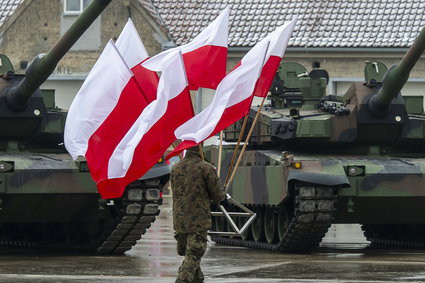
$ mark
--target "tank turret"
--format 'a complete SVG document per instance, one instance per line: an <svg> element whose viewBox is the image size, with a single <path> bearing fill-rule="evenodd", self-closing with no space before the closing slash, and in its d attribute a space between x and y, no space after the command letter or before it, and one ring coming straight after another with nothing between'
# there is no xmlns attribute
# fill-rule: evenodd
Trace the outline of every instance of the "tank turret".
<svg viewBox="0 0 425 283"><path fill-rule="evenodd" d="M42 83L46 81L48 77L52 74L58 63L74 44L89 27L112 0L98 0L92 2L83 12L79 17L48 52L47 54L36 56L29 65L25 72L25 76L17 85L13 85L1 91L0 95L6 97L7 104L9 108L15 111L21 111L25 109L30 98L36 91Z"/></svg>
<svg viewBox="0 0 425 283"><path fill-rule="evenodd" d="M410 72L425 50L425 28L423 28L411 47L409 49L398 65L391 66L383 78L382 86L378 92L378 93L371 97L368 103L370 112L377 117L383 117L388 113L392 100L398 95L408 79Z"/></svg>
<svg viewBox="0 0 425 283"><path fill-rule="evenodd" d="M399 63L387 69L385 65L379 62L367 62L365 69L365 82L354 82L344 95L326 95L326 88L329 81L329 74L317 65L309 73L301 64L290 62L283 62L272 86L270 92L270 106L262 109L257 127L251 138L251 145L263 146L291 144L295 142L302 144L312 143L319 144L323 147L333 147L336 143L343 144L392 145L396 144L405 145L425 141L425 135L419 132L424 123L422 118L415 117L410 110L412 102L407 109L404 101L411 101L413 97L403 97L400 92L407 81L411 70L425 49L425 27ZM225 131L226 141L236 141L240 126L237 124ZM258 107L252 107L250 117L254 117ZM421 107L423 103L419 102L416 107ZM416 110L415 114L423 112Z"/></svg>
<svg viewBox="0 0 425 283"><path fill-rule="evenodd" d="M13 67L6 55L0 55L1 64L0 75L0 146L12 147L41 148L52 147L57 148L59 143L63 142L63 135L66 116L66 112L56 109L54 105L54 93L40 90L39 88L54 71L58 63L71 48L74 44L96 19L112 0L95 0L90 3L76 20L45 55L39 55L34 58L25 71L25 75L15 74ZM16 146L10 144L18 142Z"/></svg>

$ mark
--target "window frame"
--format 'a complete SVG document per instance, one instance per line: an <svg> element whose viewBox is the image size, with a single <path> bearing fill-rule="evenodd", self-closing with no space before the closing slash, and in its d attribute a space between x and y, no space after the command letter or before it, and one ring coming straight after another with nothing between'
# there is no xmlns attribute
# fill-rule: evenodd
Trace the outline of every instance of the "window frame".
<svg viewBox="0 0 425 283"><path fill-rule="evenodd" d="M84 2L83 0L79 0L79 11L71 11L67 10L67 2L70 0L64 0L64 14L71 15L77 15L81 14L84 9Z"/></svg>

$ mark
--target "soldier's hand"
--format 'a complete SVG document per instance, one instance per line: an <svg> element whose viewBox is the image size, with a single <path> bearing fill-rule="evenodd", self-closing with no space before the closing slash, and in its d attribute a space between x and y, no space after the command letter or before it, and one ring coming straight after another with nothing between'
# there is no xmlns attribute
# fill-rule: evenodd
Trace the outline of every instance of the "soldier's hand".
<svg viewBox="0 0 425 283"><path fill-rule="evenodd" d="M220 206L221 205L225 207L228 207L229 206L229 202L227 197L226 195L225 199L220 202Z"/></svg>

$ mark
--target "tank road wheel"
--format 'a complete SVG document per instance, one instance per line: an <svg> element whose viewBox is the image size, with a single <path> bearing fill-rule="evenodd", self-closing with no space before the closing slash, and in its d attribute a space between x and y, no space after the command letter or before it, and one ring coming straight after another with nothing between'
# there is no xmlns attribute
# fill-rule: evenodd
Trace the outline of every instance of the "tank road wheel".
<svg viewBox="0 0 425 283"><path fill-rule="evenodd" d="M277 216L273 207L268 207L265 209L264 216L264 226L265 238L268 243L275 243L278 237L277 236Z"/></svg>
<svg viewBox="0 0 425 283"><path fill-rule="evenodd" d="M253 212L255 212L257 214L255 220L252 222L251 227L251 233L254 241L257 242L262 242L264 239L264 213L262 209L257 207L256 206L253 210Z"/></svg>
<svg viewBox="0 0 425 283"><path fill-rule="evenodd" d="M278 210L277 225L277 229L279 242L281 242L284 240L286 231L287 231L289 226L290 220L293 217L289 215L289 212L286 206L280 206Z"/></svg>

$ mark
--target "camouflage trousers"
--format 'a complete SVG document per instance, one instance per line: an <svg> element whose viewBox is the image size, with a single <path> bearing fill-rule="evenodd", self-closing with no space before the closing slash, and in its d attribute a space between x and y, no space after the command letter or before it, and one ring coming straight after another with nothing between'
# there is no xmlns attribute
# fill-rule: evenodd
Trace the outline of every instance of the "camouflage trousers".
<svg viewBox="0 0 425 283"><path fill-rule="evenodd" d="M204 282L204 276L201 270L200 265L200 261L206 250L207 244L207 231L201 231L203 232L189 233L176 233L175 238L177 241L177 252L179 255L184 256L184 260L179 268L176 283L200 283Z"/></svg>

